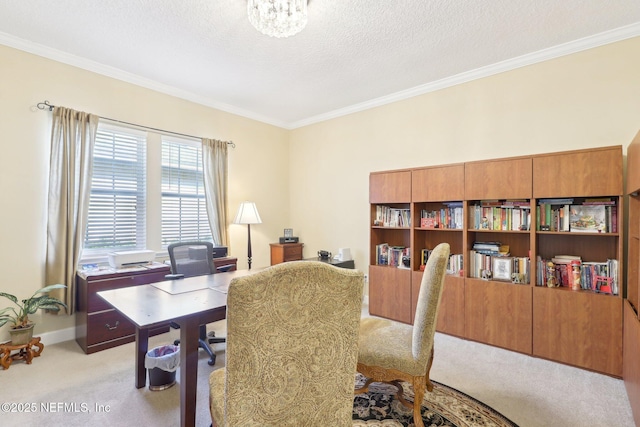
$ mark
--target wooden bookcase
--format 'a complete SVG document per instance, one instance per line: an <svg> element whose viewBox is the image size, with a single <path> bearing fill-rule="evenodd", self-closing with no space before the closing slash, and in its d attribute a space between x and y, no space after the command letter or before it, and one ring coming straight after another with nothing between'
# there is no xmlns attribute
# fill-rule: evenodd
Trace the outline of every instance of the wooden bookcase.
<svg viewBox="0 0 640 427"><path fill-rule="evenodd" d="M495 280L487 280L471 277L471 272L467 270L465 301L469 302L465 307L465 336L471 339L525 353L531 353L532 318L531 305L532 295L530 286ZM531 244L531 231L514 231L477 229L471 225L472 211L471 207L486 201L496 200L500 203L515 200L531 201L532 191L532 157L519 157L466 163L465 168L465 196L469 207L467 216L470 224L467 228L466 252L468 261L465 265L470 265L469 253L473 248L474 242L498 242L509 247L511 256L525 257L529 255Z"/></svg>
<svg viewBox="0 0 640 427"><path fill-rule="evenodd" d="M420 269L421 261L421 253L423 249L433 250L439 243L445 242L449 244L451 254L464 254L463 233L464 224L459 228L451 227L447 225L439 224L439 228L432 228L422 227L420 221L422 211L437 212L447 209L447 203L463 203L464 195L464 164L455 164L443 166L421 168L412 171L412 201L413 205L412 214L413 222L411 298L411 320L413 321L423 273ZM460 275L448 274L445 281L437 325L438 331L457 336L464 336L464 277Z"/></svg>
<svg viewBox="0 0 640 427"><path fill-rule="evenodd" d="M395 246L410 247L411 234L409 226L403 227L390 227L374 224L376 217L376 210L378 206L400 209L409 209L411 202L411 170L401 170L370 174L370 202L371 206L370 217L371 230L370 245L369 292L369 309L371 314L396 320L407 323L412 322L411 311L411 271L377 264L376 257L376 246L383 243Z"/></svg>
<svg viewBox="0 0 640 427"><path fill-rule="evenodd" d="M617 232L599 233L584 233L536 231L535 254L545 259L562 254L579 255L583 262L597 261L603 262L609 259L618 259L620 295L608 295L582 291L572 291L568 288L535 287L533 297L533 355L620 377L622 376L622 298L623 292L622 269L623 255L622 222L623 202L622 147L618 146L536 156L533 160L533 194L535 199L571 197L575 199L609 197L617 202Z"/></svg>
<svg viewBox="0 0 640 427"><path fill-rule="evenodd" d="M629 215L627 258L627 292L623 307L624 330L623 343L623 377L636 425L640 425L640 357L640 307L639 301L640 287L640 131L627 148L627 171L626 192L628 196L628 209Z"/></svg>
<svg viewBox="0 0 640 427"><path fill-rule="evenodd" d="M371 224L369 297L371 314L409 323L413 321L416 302L422 275L420 268L421 252L443 242L449 243L452 254L463 254L463 270L457 274L446 276L437 329L441 332L615 376L622 377L622 303L624 291L622 276L623 190L621 146L581 150L371 173L370 181ZM549 259L558 255L576 255L586 262L618 259L619 295L609 295L563 287L536 286L536 258ZM582 233L565 231L541 231L537 226L536 216L539 199L572 198L578 204L589 198L604 198L615 201L617 232ZM470 270L470 258L476 242L498 242L509 247L510 257L529 259L529 279L524 283L475 277ZM506 208L514 206L528 214L529 226L489 227L477 225L478 206L485 206L487 202ZM435 211L452 202L462 204L463 224L461 229L420 227L420 212ZM376 248L382 242L411 248L411 271L376 264ZM410 209L412 222L410 229L375 225L376 206L381 204L395 208ZM637 308L639 278L630 294ZM635 230L640 231L640 196L636 216L639 223ZM640 234L634 252L640 257ZM637 187L640 192L640 171Z"/></svg>

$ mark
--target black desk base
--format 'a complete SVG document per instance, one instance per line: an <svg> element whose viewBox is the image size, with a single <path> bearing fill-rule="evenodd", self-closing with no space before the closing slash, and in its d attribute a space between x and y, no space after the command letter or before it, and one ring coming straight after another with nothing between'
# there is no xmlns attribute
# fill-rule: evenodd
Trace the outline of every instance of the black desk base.
<svg viewBox="0 0 640 427"><path fill-rule="evenodd" d="M308 261L315 261L324 262L334 266L344 268L351 269L355 269L355 265L354 260L351 260L341 261L331 258L323 258L316 257L312 258L306 258L303 260Z"/></svg>

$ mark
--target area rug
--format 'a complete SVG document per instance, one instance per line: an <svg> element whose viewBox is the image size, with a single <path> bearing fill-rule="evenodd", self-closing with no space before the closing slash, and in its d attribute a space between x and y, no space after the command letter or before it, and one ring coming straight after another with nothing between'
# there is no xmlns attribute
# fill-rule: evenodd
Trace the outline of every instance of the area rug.
<svg viewBox="0 0 640 427"><path fill-rule="evenodd" d="M427 392L422 404L421 412L425 426L430 427L440 426L453 427L519 427L515 423L483 403L457 390L432 380L434 387L433 392ZM396 390L394 386L382 383L372 383L369 387L369 392L355 396L353 410L353 427L414 427L412 410L400 403L395 395ZM413 401L413 389L408 383L402 382L404 394L408 401ZM366 379L359 374L356 378L356 387L362 386Z"/></svg>

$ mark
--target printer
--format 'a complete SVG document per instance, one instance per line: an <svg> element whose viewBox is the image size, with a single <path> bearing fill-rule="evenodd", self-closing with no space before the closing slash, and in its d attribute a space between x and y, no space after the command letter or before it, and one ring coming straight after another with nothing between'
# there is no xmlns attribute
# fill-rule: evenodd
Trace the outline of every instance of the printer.
<svg viewBox="0 0 640 427"><path fill-rule="evenodd" d="M132 251L121 251L108 253L108 261L110 266L114 268L119 268L142 265L152 262L155 258L155 251L149 250L136 250Z"/></svg>

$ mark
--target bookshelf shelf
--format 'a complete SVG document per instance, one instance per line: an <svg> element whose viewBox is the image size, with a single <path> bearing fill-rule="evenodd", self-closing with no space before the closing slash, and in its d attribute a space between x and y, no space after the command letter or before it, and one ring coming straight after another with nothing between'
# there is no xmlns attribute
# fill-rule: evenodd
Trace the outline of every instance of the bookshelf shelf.
<svg viewBox="0 0 640 427"><path fill-rule="evenodd" d="M566 231L536 231L536 234L547 235L561 235L566 237L569 236L584 236L605 237L620 237L620 233L593 233L581 232L581 233Z"/></svg>
<svg viewBox="0 0 640 427"><path fill-rule="evenodd" d="M472 233L492 233L513 234L517 234L528 235L531 233L527 230L497 230L477 229L468 229L467 232Z"/></svg>
<svg viewBox="0 0 640 427"><path fill-rule="evenodd" d="M546 260L562 255L574 255L589 265L611 259L617 260L617 277L621 279L624 199L622 193L622 146L616 146L401 170L375 172L370 175L371 237L369 297L371 314L411 323L415 316L415 308L423 272L420 267L427 252L443 241L451 246L450 273L446 277L437 325L437 331L615 376L621 376L622 314L623 282L619 279L617 296L560 286L552 288L538 285L537 259ZM612 230L615 219L615 232L587 232L540 230L537 214L540 202L551 203L565 200L569 206L599 203L606 206L607 230ZM498 263L500 280L480 278L483 269L477 269L478 244L497 242L503 255L512 258L511 270L505 267L506 257ZM392 228L375 225L376 204L410 211L411 227ZM406 269L377 264L376 249L381 244L409 248L410 268ZM640 259L640 196L635 196L638 213L634 248ZM638 284L634 291L630 291L631 305L638 308ZM492 218L495 213L497 221L488 226L484 216ZM606 323L590 327L590 322L599 322L606 319ZM640 171L636 190L640 195ZM597 348L599 356L588 355ZM572 335L572 340L563 340L564 335ZM493 268L493 258L485 260ZM585 217L583 225L592 227ZM438 227L424 226L436 222Z"/></svg>

